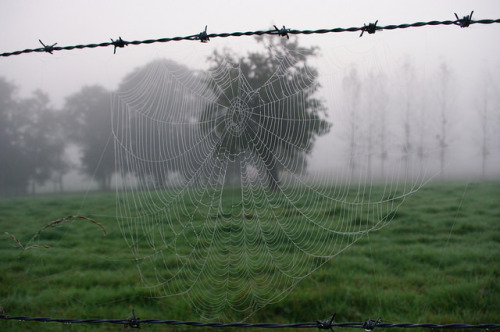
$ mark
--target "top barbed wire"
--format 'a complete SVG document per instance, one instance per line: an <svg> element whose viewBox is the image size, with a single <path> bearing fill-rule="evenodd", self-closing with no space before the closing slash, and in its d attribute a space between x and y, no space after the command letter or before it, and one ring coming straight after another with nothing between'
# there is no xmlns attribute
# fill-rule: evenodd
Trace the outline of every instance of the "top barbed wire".
<svg viewBox="0 0 500 332"><path fill-rule="evenodd" d="M131 45L136 45L171 42L176 41L194 40L206 43L212 38L220 38L250 36L275 35L289 38L289 35L301 35L334 33L349 32L357 32L361 31L360 37L366 32L373 35L376 31L402 29L427 26L450 25L456 25L462 28L468 27L472 24L489 24L500 23L500 19L490 19L472 20L472 15L474 12L461 18L455 13L456 20L418 22L407 24L377 26L378 20L374 23L365 24L361 27L339 28L311 30L301 30L289 29L284 26L281 28L274 26L274 29L267 30L225 33L208 33L205 25L205 30L197 34L181 37L177 37L129 41L123 40L120 36L118 39L96 44L91 44L68 46L55 46L58 44L47 45L39 40L43 47L18 51L1 53L0 56L5 57L27 53L40 52L44 52L52 54L56 51L91 48L106 47L113 46L116 54L116 49Z"/></svg>

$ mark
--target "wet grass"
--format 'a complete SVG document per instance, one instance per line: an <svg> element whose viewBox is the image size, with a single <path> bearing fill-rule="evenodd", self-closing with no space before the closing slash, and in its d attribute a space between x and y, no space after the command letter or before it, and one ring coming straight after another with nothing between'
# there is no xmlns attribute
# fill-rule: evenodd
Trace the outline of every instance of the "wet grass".
<svg viewBox="0 0 500 332"><path fill-rule="evenodd" d="M336 321L360 321L381 316L384 322L439 323L499 323L500 301L500 182L443 182L428 184L406 200L387 227L369 234L305 279L282 301L269 305L250 318L251 322L270 322L287 323L327 319L336 311ZM0 286L0 304L7 315L39 316L65 318L128 318L133 307L140 318L192 320L194 314L189 302L177 297L161 299L152 298L148 289L142 287L137 267L115 219L115 194L88 194L48 195L0 200ZM0 330L11 331L123 330L122 326L104 325L69 325L0 320ZM44 230L32 244L49 245L51 249L37 248L23 251L12 246L17 244L3 232L9 232L25 245L41 227L52 221L69 215L83 215L104 225L109 235L103 236L103 230L93 223L80 220ZM345 207L337 206L318 211L318 217L346 214ZM292 207L283 205L281 214L293 218L300 218ZM164 330L165 326L142 325L145 330ZM219 217L213 210L213 218L230 217L223 211ZM200 217L210 215L208 211L197 211ZM195 328L174 327L179 330L190 330ZM299 200L297 204L308 204Z"/></svg>

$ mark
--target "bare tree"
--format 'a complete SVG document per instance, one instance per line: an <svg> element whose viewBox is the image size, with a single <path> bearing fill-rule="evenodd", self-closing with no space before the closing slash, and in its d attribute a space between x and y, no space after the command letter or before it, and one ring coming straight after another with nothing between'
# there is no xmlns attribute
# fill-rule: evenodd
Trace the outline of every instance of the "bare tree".
<svg viewBox="0 0 500 332"><path fill-rule="evenodd" d="M451 71L447 64L443 62L439 67L438 76L438 98L440 114L439 125L439 130L436 136L438 143L440 166L441 175L444 175L444 168L447 155L446 156L448 145L448 129L449 125L448 120L448 114L450 106L450 94L451 83L450 85L451 77Z"/></svg>
<svg viewBox="0 0 500 332"><path fill-rule="evenodd" d="M352 67L348 75L343 80L343 84L344 94L347 101L348 122L349 138L348 142L349 154L349 167L351 174L356 170L357 166L356 158L358 143L357 143L359 127L359 105L361 90L361 81L356 67Z"/></svg>
<svg viewBox="0 0 500 332"><path fill-rule="evenodd" d="M367 155L366 159L367 171L367 177L371 178L373 174L373 161L374 157L379 158L380 164L381 176L384 176L385 163L388 155L387 148L387 105L388 97L387 92L386 77L380 72L371 71L363 82L367 83L363 87L364 100L367 104L363 106L366 112L364 119L365 128L358 130L364 133L365 137L363 138L366 143L366 151Z"/></svg>
<svg viewBox="0 0 500 332"><path fill-rule="evenodd" d="M415 77L414 68L410 61L406 59L402 67L403 75L403 82L404 86L403 97L403 124L404 142L402 146L403 160L407 169L411 161L410 159L413 148L412 141L412 129L413 117L412 117L414 105L413 101L413 97L415 92Z"/></svg>
<svg viewBox="0 0 500 332"><path fill-rule="evenodd" d="M492 148L492 142L495 141L492 137L494 131L492 127L495 121L492 116L492 111L495 107L493 98L498 96L498 89L494 81L487 71L483 76L482 93L481 99L477 106L477 113L479 117L480 129L480 144L481 166L481 172L482 178L486 178L486 172L488 161Z"/></svg>
<svg viewBox="0 0 500 332"><path fill-rule="evenodd" d="M366 138L367 160L367 175L370 180L372 173L372 157L374 152L375 142L375 127L373 123L376 116L375 114L377 106L375 102L377 90L377 78L374 72L372 70L368 75L366 81L365 96L367 117L368 125L366 131Z"/></svg>
<svg viewBox="0 0 500 332"><path fill-rule="evenodd" d="M373 167L373 157L379 158L380 162L380 176L385 177L385 164L388 158L388 129L387 125L388 119L388 103L387 80L385 76L382 72L372 72L368 76L366 80L366 85L363 90L367 104L366 109L367 113L365 121L367 125L365 132L367 145L367 164L369 169ZM368 176L371 177L371 171L369 170Z"/></svg>
<svg viewBox="0 0 500 332"><path fill-rule="evenodd" d="M422 89L418 92L420 96L418 106L417 104L418 111L416 120L417 126L416 125L417 135L418 135L415 148L418 160L420 165L424 165L426 154L426 144L425 139L428 134L428 123L427 110L428 106L427 95L428 97L426 86L422 86Z"/></svg>

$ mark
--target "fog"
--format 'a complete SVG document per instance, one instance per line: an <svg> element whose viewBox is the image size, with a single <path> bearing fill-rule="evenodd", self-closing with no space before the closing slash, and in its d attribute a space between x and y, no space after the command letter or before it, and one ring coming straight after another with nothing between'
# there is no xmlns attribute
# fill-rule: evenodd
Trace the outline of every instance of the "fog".
<svg viewBox="0 0 500 332"><path fill-rule="evenodd" d="M500 50L500 24L483 25L475 24L466 29L455 26L422 27L364 34L360 39L359 32L299 36L300 45L319 47L319 55L308 63L318 70L321 87L317 93L326 106L327 120L333 125L329 133L317 139L307 162L310 174L338 174L347 169L352 173L384 178L393 169L418 164L418 169L438 178L498 178L500 174ZM207 26L209 33L266 30L275 25L295 29L314 29L359 26L378 20L378 26L434 20L455 20L454 12L461 18L474 10L473 19L500 19L500 3L496 1L289 1L280 3L259 1L170 2L160 1L21 1L0 3L0 53L40 47L39 38L44 44L62 46L106 42L120 37L127 41L197 34ZM49 99L46 106L56 110L64 109L68 97L80 93L85 86L100 86L112 93L133 70L159 59L170 59L192 70L203 71L209 68L208 57L216 50L229 49L240 56L259 47L252 37L214 38L207 43L196 41L174 42L118 48L113 55L113 47L56 52L52 54L34 53L0 58L0 76L17 88L16 99L30 99L36 89L44 92ZM81 150L70 144L64 148L68 168L64 176L64 190L89 190L98 188L99 171L89 171L85 176L81 170ZM49 181L35 185L37 192L51 191L58 186ZM61 130L69 137L78 131L77 124L72 123ZM113 149L104 145L99 147L101 151L113 154ZM354 130L355 143L350 139Z"/></svg>

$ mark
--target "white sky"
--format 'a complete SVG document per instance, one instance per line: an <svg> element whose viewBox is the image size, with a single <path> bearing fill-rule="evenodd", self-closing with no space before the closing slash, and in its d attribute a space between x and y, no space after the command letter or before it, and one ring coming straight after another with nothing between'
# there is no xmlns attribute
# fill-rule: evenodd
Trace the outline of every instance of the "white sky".
<svg viewBox="0 0 500 332"><path fill-rule="evenodd" d="M7 1L0 2L0 53L40 47L39 38L47 45L57 42L59 46L104 42L121 37L125 40L134 40L191 35L200 32L207 24L209 33L261 30L269 29L274 24L294 29L312 29L359 26L379 19L379 25L407 23L422 21L454 19L455 11L461 17L475 10L473 18L500 18L500 0L403 1L399 0L368 1L364 0L320 1L315 0L299 1L238 1L234 0L218 1L117 1L89 0L81 1L51 0L25 0ZM132 69L159 57L171 58L192 67L203 68L206 57L216 48L229 47L237 50L252 47L252 37L213 39L207 44L190 41L126 47L113 56L113 48L61 51L50 54L36 53L0 58L0 75L19 86L22 94L26 94L38 88L48 92L55 104L60 106L65 97L78 91L82 85L101 84L111 89ZM301 37L301 43L319 45L324 56L331 58L333 70L341 71L352 62L373 61L375 66L385 66L407 55L425 64L446 60L453 67L466 73L478 69L478 64L499 70L500 38L500 24L490 25L474 25L467 29L451 26L414 28L405 30L379 32L359 38L359 33L343 33ZM382 58L373 59L373 53ZM475 61L473 67L468 59Z"/></svg>

